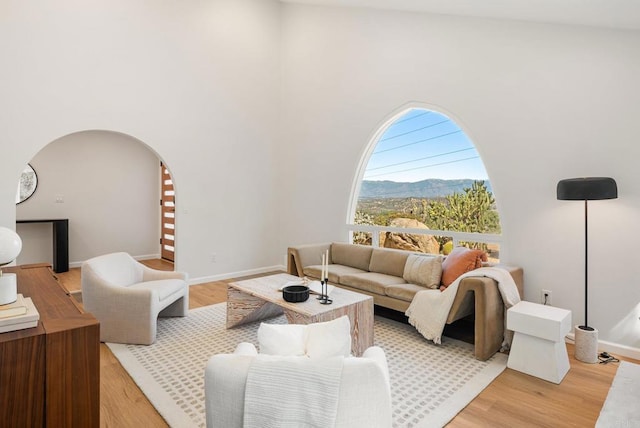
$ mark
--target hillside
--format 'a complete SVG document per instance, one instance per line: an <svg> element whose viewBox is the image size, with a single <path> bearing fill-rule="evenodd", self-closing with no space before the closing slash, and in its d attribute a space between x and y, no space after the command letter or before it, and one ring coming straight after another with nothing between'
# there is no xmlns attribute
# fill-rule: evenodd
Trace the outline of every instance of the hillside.
<svg viewBox="0 0 640 428"><path fill-rule="evenodd" d="M442 197L456 192L462 193L464 188L470 188L475 180L469 179L443 180L439 179L428 179L418 182L371 181L367 180L363 180L360 192L359 199L367 199L406 198L410 197L421 198L433 198ZM491 186L489 181L484 181L487 189L492 192Z"/></svg>

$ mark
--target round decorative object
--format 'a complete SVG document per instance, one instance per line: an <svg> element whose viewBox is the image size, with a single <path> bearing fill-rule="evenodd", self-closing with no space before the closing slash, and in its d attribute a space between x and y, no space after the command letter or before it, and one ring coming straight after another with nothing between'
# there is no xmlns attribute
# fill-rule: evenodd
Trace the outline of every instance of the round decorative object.
<svg viewBox="0 0 640 428"><path fill-rule="evenodd" d="M20 204L28 199L33 195L36 190L38 183L38 178L36 172L30 164L27 165L21 174L21 176L18 183L18 187L16 197L16 204Z"/></svg>
<svg viewBox="0 0 640 428"><path fill-rule="evenodd" d="M0 227L0 266L14 261L20 253L22 246L22 241L18 234L12 230L5 227Z"/></svg>
<svg viewBox="0 0 640 428"><path fill-rule="evenodd" d="M294 303L303 302L309 299L309 287L302 285L293 285L289 286L283 288L283 297L285 301Z"/></svg>

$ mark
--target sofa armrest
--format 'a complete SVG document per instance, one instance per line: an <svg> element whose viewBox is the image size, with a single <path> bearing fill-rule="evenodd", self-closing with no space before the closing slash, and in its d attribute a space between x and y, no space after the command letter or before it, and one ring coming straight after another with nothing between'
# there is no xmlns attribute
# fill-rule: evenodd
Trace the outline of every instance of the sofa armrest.
<svg viewBox="0 0 640 428"><path fill-rule="evenodd" d="M143 277L141 282L168 279L180 279L186 281L188 280L188 275L186 272L174 271L166 271L154 269L142 264Z"/></svg>
<svg viewBox="0 0 640 428"><path fill-rule="evenodd" d="M250 366L255 357L246 355L228 354L219 354L213 356L209 359L205 368L204 378L206 423L207 428L243 428L245 386Z"/></svg>
<svg viewBox="0 0 640 428"><path fill-rule="evenodd" d="M485 361L497 352L501 347L504 337L504 305L497 284L493 279L486 277L466 277L460 283L446 323L450 323L460 318L459 312L464 310L467 303L465 299L473 298L474 304L474 352L477 359Z"/></svg>
<svg viewBox="0 0 640 428"><path fill-rule="evenodd" d="M362 358L368 358L374 360L380 367L382 371L387 384L390 389L390 381L388 368L388 364L384 350L378 346L371 346L364 351Z"/></svg>
<svg viewBox="0 0 640 428"><path fill-rule="evenodd" d="M502 264L498 264L494 266L507 270L510 273L515 283L519 293L520 299L524 299L524 277L523 268L519 267L506 265Z"/></svg>
<svg viewBox="0 0 640 428"><path fill-rule="evenodd" d="M331 243L322 243L320 244L313 244L296 246L288 248L287 267L287 272L292 275L296 275L300 277L304 277L303 268L306 266L321 264L321 255L330 249Z"/></svg>
<svg viewBox="0 0 640 428"><path fill-rule="evenodd" d="M447 319L447 323L451 323L467 315L472 301L475 314L474 329L475 354L476 358L483 361L488 359L501 348L504 338L504 325L505 309L497 282L491 278L470 276L465 278L461 281L455 298ZM494 265L508 271L513 278L521 298L524 294L523 287L523 268L504 265Z"/></svg>
<svg viewBox="0 0 640 428"><path fill-rule="evenodd" d="M108 282L96 273L91 266L85 266L82 275L82 289L83 303L85 311L92 312L99 320L104 313L104 318L120 318L124 317L128 319L134 318L142 322L146 322L152 319L159 303L158 295L156 290L117 286Z"/></svg>
<svg viewBox="0 0 640 428"><path fill-rule="evenodd" d="M234 353L236 355L253 356L257 356L258 354L257 350L254 344L247 342L242 342L237 345L235 350Z"/></svg>

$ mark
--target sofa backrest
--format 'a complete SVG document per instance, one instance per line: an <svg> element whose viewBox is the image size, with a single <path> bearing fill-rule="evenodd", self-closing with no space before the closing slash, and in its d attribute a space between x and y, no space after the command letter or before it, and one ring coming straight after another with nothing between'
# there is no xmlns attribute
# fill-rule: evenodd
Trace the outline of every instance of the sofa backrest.
<svg viewBox="0 0 640 428"><path fill-rule="evenodd" d="M331 246L330 255L331 263L348 266L364 270L368 270L369 268L372 251L372 247L370 246L357 245L344 243L332 243Z"/></svg>
<svg viewBox="0 0 640 428"><path fill-rule="evenodd" d="M403 277L404 268L408 257L411 253L406 251L393 249L373 248L370 263L368 269L371 272L376 272L399 277Z"/></svg>

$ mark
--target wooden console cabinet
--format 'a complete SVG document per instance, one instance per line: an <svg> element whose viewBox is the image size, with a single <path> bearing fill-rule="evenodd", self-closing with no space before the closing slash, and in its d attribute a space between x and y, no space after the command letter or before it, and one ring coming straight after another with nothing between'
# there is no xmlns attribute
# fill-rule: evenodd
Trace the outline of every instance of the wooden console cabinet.
<svg viewBox="0 0 640 428"><path fill-rule="evenodd" d="M3 269L17 274L18 292L32 299L40 315L38 327L0 334L0 426L13 427L98 427L100 423L100 376L99 323L91 314L83 312L75 301L57 281L47 264L22 266Z"/></svg>

